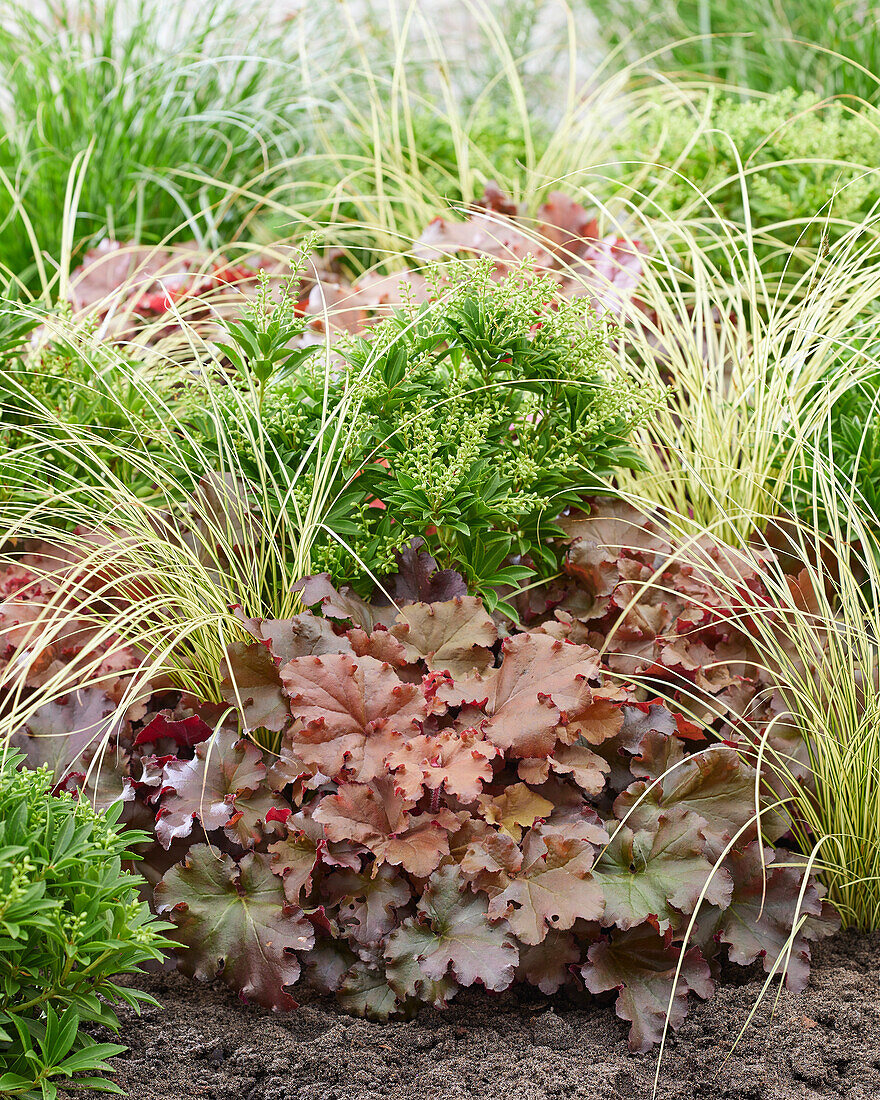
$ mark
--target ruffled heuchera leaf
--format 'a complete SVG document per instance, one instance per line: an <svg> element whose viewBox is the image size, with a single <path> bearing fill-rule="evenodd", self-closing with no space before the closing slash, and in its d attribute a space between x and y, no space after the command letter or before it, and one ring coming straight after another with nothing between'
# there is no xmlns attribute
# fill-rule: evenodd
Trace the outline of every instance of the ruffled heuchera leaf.
<svg viewBox="0 0 880 1100"><path fill-rule="evenodd" d="M625 825L614 830L610 822L611 842L597 861L594 874L601 886L605 899L605 924L627 930L651 919L660 931L679 927L682 914L692 914L703 889L707 888L705 902L726 906L733 888L729 874L722 868L713 870L713 864L704 854L705 845L701 833L702 819L680 808L660 817L656 828L634 832Z"/></svg>
<svg viewBox="0 0 880 1100"><path fill-rule="evenodd" d="M592 921L601 919L604 909L602 889L590 873L593 863L593 847L584 841L565 840L557 836L544 837L537 831L531 831L524 842L522 867L504 891L490 900L488 914L494 918L505 916L518 939L529 946L542 942L549 930L567 930L579 919Z"/></svg>
<svg viewBox="0 0 880 1100"><path fill-rule="evenodd" d="M591 745L598 745L615 736L620 732L624 722L624 712L619 704L607 699L594 697L593 701L569 724L568 730L572 732L577 731L577 736Z"/></svg>
<svg viewBox="0 0 880 1100"><path fill-rule="evenodd" d="M161 804L156 823L156 835L166 850L174 839L190 835L196 817L206 832L226 825L235 811L234 802L236 795L250 795L257 791L266 775L261 751L250 742L239 740L235 732L222 728L210 740L197 745L193 759L188 761L173 760L164 766Z"/></svg>
<svg viewBox="0 0 880 1100"><path fill-rule="evenodd" d="M510 219L478 210L463 222L449 222L438 216L431 221L413 246L413 254L420 259L432 262L447 259L461 252L494 257L501 268L516 265L528 256L532 257L535 266L545 269L553 266L553 255L539 240L533 229L523 224L522 229Z"/></svg>
<svg viewBox="0 0 880 1100"><path fill-rule="evenodd" d="M517 776L528 785L539 786L546 783L550 775L550 758L538 758L536 759L521 759L517 765Z"/></svg>
<svg viewBox="0 0 880 1100"><path fill-rule="evenodd" d="M347 631L346 637L350 641L352 652L358 657L368 656L390 665L395 668L402 668L409 663L406 649L396 637L383 627L378 627L370 633L355 627Z"/></svg>
<svg viewBox="0 0 880 1100"><path fill-rule="evenodd" d="M535 828L543 837L556 836L568 840L584 840L595 846L604 846L609 843L610 837L597 813L588 806L581 803L572 805L556 807L550 817Z"/></svg>
<svg viewBox="0 0 880 1100"><path fill-rule="evenodd" d="M320 993L329 994L336 993L356 962L357 957L345 940L330 938L319 938L312 949L304 955L302 961L307 969L307 979L310 985Z"/></svg>
<svg viewBox="0 0 880 1100"><path fill-rule="evenodd" d="M565 516L562 525L573 539L564 569L577 585L565 596L556 614L559 623L543 626L557 635L602 646L603 657L611 671L629 676L636 672L659 678L686 697L692 710L704 711L708 722L719 712L713 700L755 672L755 654L746 630L749 611L768 598L760 578L760 557L723 547L706 536L675 550L656 524L620 503L596 501L589 516ZM699 730L682 724L680 736L699 735ZM719 571L727 575L729 583L718 583Z"/></svg>
<svg viewBox="0 0 880 1100"><path fill-rule="evenodd" d="M37 768L45 763L51 769L56 780L60 780L70 772L74 764L86 750L96 750L112 731L113 716L118 706L106 692L96 687L85 687L74 690L58 700L46 703L31 714L25 727L11 736L11 745L26 752L29 767Z"/></svg>
<svg viewBox="0 0 880 1100"><path fill-rule="evenodd" d="M542 797L523 783L518 783L507 787L503 793L495 796L481 795L479 800L481 813L486 820L496 825L516 841L521 839L523 828L530 828L536 821L545 819L553 810L553 803Z"/></svg>
<svg viewBox="0 0 880 1100"><path fill-rule="evenodd" d="M385 955L389 965L406 956L416 960L424 976L434 982L440 982L449 974L463 987L480 981L488 990L501 991L512 983L518 961L518 951L506 921L492 923L487 916L487 898L468 892L456 866L448 864L433 873L417 906L417 917L407 919L388 939Z"/></svg>
<svg viewBox="0 0 880 1100"><path fill-rule="evenodd" d="M588 950L588 960L580 970L588 990L595 994L618 989L616 1012L619 1017L632 1023L629 1035L629 1046L632 1051L646 1052L662 1038L664 1025L668 1015L670 1028L677 1029L688 1012L688 993L693 992L706 1000L715 991L709 968L697 947L690 948L681 958L681 945L672 943L671 936L663 937L650 925L642 924L630 930L614 933L610 939L602 939ZM681 959L681 969L676 983L676 969ZM675 994L669 1011L674 987Z"/></svg>
<svg viewBox="0 0 880 1100"><path fill-rule="evenodd" d="M366 945L376 944L398 925L396 911L406 905L412 893L408 882L389 865L378 865L373 876L346 870L331 873L325 878L322 889L329 903L339 905L339 923L360 943Z"/></svg>
<svg viewBox="0 0 880 1100"><path fill-rule="evenodd" d="M390 984L385 968L380 962L366 961L358 959L351 967L338 987L337 998L342 1008L353 1015L383 1022L400 1013L401 1007L397 994Z"/></svg>
<svg viewBox="0 0 880 1100"><path fill-rule="evenodd" d="M700 931L707 934L717 930L721 941L729 945L729 956L732 962L747 965L761 957L765 972L780 971L776 961L785 950L796 921L796 914L807 918L792 945L786 971L786 986L794 992L801 992L806 986L810 971L810 942L836 931L840 920L829 905L823 902L817 885L808 884L799 907L798 902L804 874L804 867L780 865L783 859L790 863L792 853L764 849L762 866L760 842L756 840L739 851L732 851L725 862L733 879L733 895L724 911L714 913Z"/></svg>
<svg viewBox="0 0 880 1100"><path fill-rule="evenodd" d="M184 862L173 867L155 888L156 907L177 925L174 938L181 948L178 965L184 973L204 981L219 977L244 997L274 1010L295 1008L296 1003L285 990L301 976L296 951L307 951L314 945L314 930L300 910L286 905L282 880L271 871L268 855L247 852L238 863L206 845L192 846Z"/></svg>
<svg viewBox="0 0 880 1100"><path fill-rule="evenodd" d="M329 841L321 822L315 820L313 814L320 802L314 802L304 809L290 815L285 823L289 831L294 830L300 831L318 846L322 864L332 867L339 867L356 871L361 871L364 857L368 855L368 850L362 845L351 840Z"/></svg>
<svg viewBox="0 0 880 1100"><path fill-rule="evenodd" d="M550 930L539 944L523 947L520 951L520 960L517 977L535 986L548 996L556 993L566 981L571 980L571 967L582 959L583 949L580 945L581 937L576 937L572 933Z"/></svg>
<svg viewBox="0 0 880 1100"><path fill-rule="evenodd" d="M394 774L395 783L406 797L418 801L426 787L431 790L444 790L466 804L479 798L483 784L491 779L493 773L490 761L497 753L495 746L473 732L460 734L450 730L444 730L434 736L418 735L387 754L386 765Z"/></svg>
<svg viewBox="0 0 880 1100"><path fill-rule="evenodd" d="M730 838L755 817L755 773L732 747L715 745L701 753L685 758L666 747L676 742L667 739L660 741L654 734L652 740L643 744L642 753L632 765L635 772L664 774L657 769L668 760L672 770L651 790L645 781L634 782L614 803L615 814L621 819L631 810L627 822L634 829L654 828L662 815L677 807L698 815L704 821L701 828L708 845L707 852L719 855ZM776 839L785 831L785 824L778 814L768 813L762 816L763 830Z"/></svg>
<svg viewBox="0 0 880 1100"><path fill-rule="evenodd" d="M214 730L198 715L194 714L182 719L174 720L170 711L166 710L157 714L145 724L134 739L134 746L153 743L166 738L171 740L179 747L192 747L208 739Z"/></svg>
<svg viewBox="0 0 880 1100"><path fill-rule="evenodd" d="M291 810L269 789L262 787L254 792L242 791L233 796L232 808L233 812L229 819L223 827L228 838L244 848L252 848L257 845L266 837L284 832L283 825Z"/></svg>
<svg viewBox="0 0 880 1100"><path fill-rule="evenodd" d="M566 296L589 297L591 306L600 315L608 312L619 315L639 284L643 270L641 256L647 251L640 242L630 243L611 234L591 244L582 254L581 262L576 265L573 278L564 278L561 283L561 293Z"/></svg>
<svg viewBox="0 0 880 1100"><path fill-rule="evenodd" d="M381 779L368 784L341 783L336 794L325 796L312 819L321 824L328 839L336 841L353 840L365 846L380 860L399 866L419 877L427 877L449 852L448 830L458 828L458 819L448 810L444 809L435 814L425 813L414 815L409 812L415 804L395 790L393 780Z"/></svg>
<svg viewBox="0 0 880 1100"><path fill-rule="evenodd" d="M271 855L271 871L282 878L286 900L293 904L300 904L302 896L311 890L312 876L319 859L318 843L298 829L287 829L287 834L283 839L269 845L268 850Z"/></svg>
<svg viewBox="0 0 880 1100"><path fill-rule="evenodd" d="M493 896L505 888L509 882L511 876L520 870L523 860L522 851L511 836L491 827L477 818L465 823L455 838L456 850L452 853L458 860L461 873L474 890L481 890Z"/></svg>
<svg viewBox="0 0 880 1100"><path fill-rule="evenodd" d="M413 734L417 732L417 723L428 715L424 697L416 685L402 682L391 667L371 657L354 658L344 654L295 658L281 668L281 679L290 698L291 713L305 724L291 748L305 760L314 764L326 775L337 776L345 766L364 781L382 774L384 753L364 768L367 742L379 732L390 730Z"/></svg>
<svg viewBox="0 0 880 1100"><path fill-rule="evenodd" d="M562 250L574 256L586 251L590 244L598 238L598 221L584 207L562 192L555 191L550 193L546 202L539 207L537 213L538 226L542 236Z"/></svg>
<svg viewBox="0 0 880 1100"><path fill-rule="evenodd" d="M301 794L302 787L328 781L330 777L322 777L315 766L306 763L294 752L286 740L286 733L279 750L279 754L267 771L267 781L272 790L279 792L289 785L299 785Z"/></svg>
<svg viewBox="0 0 880 1100"><path fill-rule="evenodd" d="M249 631L260 641L265 642L276 662L283 664L295 657L352 652L351 642L344 634L339 635L334 631L331 621L308 613L303 613L286 619L247 619L242 617L242 621Z"/></svg>
<svg viewBox="0 0 880 1100"><path fill-rule="evenodd" d="M620 707L624 721L618 734L594 747L594 751L609 763L610 769L607 780L607 788L619 794L633 783L634 774L631 768L632 758L640 753L646 738L653 732L657 732L665 739L676 738L676 718L665 706L632 701Z"/></svg>
<svg viewBox="0 0 880 1100"><path fill-rule="evenodd" d="M628 765L634 776L652 781L659 779L672 769L676 769L685 758L684 744L677 738L651 729L640 740L639 750Z"/></svg>
<svg viewBox="0 0 880 1100"><path fill-rule="evenodd" d="M390 985L401 999L413 998L436 1007L443 1007L459 988L456 982L449 973L445 973L438 979L429 978L420 965L420 953L429 954L436 948L437 938L431 927L411 920L407 922L404 950L386 956L385 974ZM389 939L387 950L397 952L399 945Z"/></svg>
<svg viewBox="0 0 880 1100"><path fill-rule="evenodd" d="M596 652L588 647L565 643L542 634L523 634L506 639L503 646L503 660L500 668L490 672L480 686L487 699L486 709L492 715L482 728L485 736L509 755L516 758L540 758L549 755L562 735L561 728L575 721L591 705L593 695L588 681L597 675L599 666Z"/></svg>
<svg viewBox="0 0 880 1100"><path fill-rule="evenodd" d="M574 511L559 521L568 538L574 540L582 540L606 554L609 561L616 560L622 552L647 555L652 562L658 554L666 556L671 552L671 546L667 538L658 532L657 525L643 513L621 499L608 497L591 500L589 513Z"/></svg>
<svg viewBox="0 0 880 1100"><path fill-rule="evenodd" d="M322 615L328 618L350 621L354 626L359 627L369 634L379 622L387 626L394 619L395 611L393 607L383 607L369 604L347 588L337 591L331 581L329 574L325 573L305 578L295 584L292 590L300 592L303 604L309 607L320 605Z"/></svg>
<svg viewBox="0 0 880 1100"><path fill-rule="evenodd" d="M497 641L498 633L495 623L485 610L481 600L471 596L465 596L439 603L413 603L402 608L390 632L404 645L409 661L424 660L431 671L447 671L455 678L486 671L494 659L490 648Z"/></svg>
<svg viewBox="0 0 880 1100"><path fill-rule="evenodd" d="M675 715L665 706L659 703L635 702L622 707L624 721L620 731L620 744L630 753L637 754L641 752L646 738L653 731L667 738L677 736L678 730Z"/></svg>
<svg viewBox="0 0 880 1100"><path fill-rule="evenodd" d="M598 796L604 788L607 774L610 770L608 763L585 746L575 744L570 746L558 746L549 760L551 770L560 775L569 776L587 795Z"/></svg>
<svg viewBox="0 0 880 1100"><path fill-rule="evenodd" d="M247 730L262 728L275 732L281 731L290 720L290 710L283 692L278 669L266 645L259 643L248 644L236 642L228 646L222 667L223 677L221 689L223 699L237 709Z"/></svg>

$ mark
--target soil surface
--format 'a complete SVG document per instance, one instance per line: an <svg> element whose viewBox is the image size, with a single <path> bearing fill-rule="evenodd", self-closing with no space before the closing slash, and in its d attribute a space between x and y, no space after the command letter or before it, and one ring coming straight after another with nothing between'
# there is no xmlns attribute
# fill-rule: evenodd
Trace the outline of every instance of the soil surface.
<svg viewBox="0 0 880 1100"><path fill-rule="evenodd" d="M444 1012L426 1008L412 1021L377 1024L344 1015L331 999L313 999L291 1014L277 1015L243 1004L221 984L200 985L175 973L162 972L136 979L163 1003L162 1009L146 1008L140 1018L123 1009L121 1038L131 1050L114 1061L116 1080L134 1100L529 1100L626 1100L651 1097L657 1055L632 1055L626 1047L627 1024L617 1018L605 998L579 1005L523 988L499 995L463 990ZM726 968L714 999L696 1003L665 1053L657 1096L663 1100L874 1100L880 1096L880 934L859 936L845 932L815 947L812 983L802 995L769 995L727 1063L723 1062L761 989L760 969Z"/></svg>

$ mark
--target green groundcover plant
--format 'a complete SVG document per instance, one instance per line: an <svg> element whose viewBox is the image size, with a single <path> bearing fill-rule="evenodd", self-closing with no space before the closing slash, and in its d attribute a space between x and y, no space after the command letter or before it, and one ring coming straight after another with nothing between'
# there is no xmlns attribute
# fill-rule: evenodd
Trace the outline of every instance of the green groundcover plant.
<svg viewBox="0 0 880 1100"><path fill-rule="evenodd" d="M118 1044L93 1041L83 1024L99 1024L114 1031L119 1026L112 1005L155 1003L148 994L118 984L116 975L137 972L144 961L162 958L164 924L155 920L138 893L140 880L122 868L122 861L134 858L129 848L143 838L134 832L122 835L116 828L122 804L103 815L65 792L51 793L54 782L49 769L22 770L22 754L8 751L0 765L0 1095L21 1100L52 1100L60 1085L69 1091L92 1090L121 1093L121 1088L99 1075L110 1067L107 1060L126 1049Z"/></svg>

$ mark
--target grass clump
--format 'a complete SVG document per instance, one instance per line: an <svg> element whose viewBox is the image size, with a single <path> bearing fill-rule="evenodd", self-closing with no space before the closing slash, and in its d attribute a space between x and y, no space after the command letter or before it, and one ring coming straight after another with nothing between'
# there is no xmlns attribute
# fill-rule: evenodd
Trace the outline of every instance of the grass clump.
<svg viewBox="0 0 880 1100"><path fill-rule="evenodd" d="M635 234L647 243L653 260L647 264L638 297L645 308L630 309L623 322L625 338L617 345L624 372L648 385L668 385L668 400L640 430L637 448L648 472L637 476L635 492L699 531L708 531L734 545L791 505L790 486L835 403L856 384L878 373L871 335L871 308L880 293L880 271L873 243L874 220L855 227L828 258L818 259L789 286L781 283L757 254L751 232L722 224L706 248L706 227L671 218L654 222L637 215Z"/></svg>
<svg viewBox="0 0 880 1100"><path fill-rule="evenodd" d="M333 78L331 88L314 89L311 119L314 142L306 154L254 180L252 210L248 222L254 233L278 233L279 227L306 224L326 232L326 240L347 250L357 269L375 266L395 268L432 219L451 205L466 207L478 200L492 181L530 217L554 188L573 189L612 156L613 124L631 104L625 74L604 75L602 65L587 65L574 20L557 18L563 10L552 4L463 4L450 28L441 26L432 8L391 2L381 27L358 24L350 65ZM323 74L317 63L307 67ZM344 6L350 20L354 10Z"/></svg>
<svg viewBox="0 0 880 1100"><path fill-rule="evenodd" d="M765 788L773 791L789 817L796 848L809 856L844 926L873 931L880 922L880 701L877 639L880 634L880 559L873 522L830 469L817 465L813 516L770 526L768 540L756 544L762 553L761 580L770 597L765 605L749 611L748 632L754 651L753 675L766 686L742 720L755 728L742 747L758 766ZM718 570L715 581L733 594L735 581Z"/></svg>
<svg viewBox="0 0 880 1100"><path fill-rule="evenodd" d="M49 770L21 770L22 754L7 751L0 765L0 1091L5 1098L54 1100L59 1084L69 1091L92 1090L122 1094L120 1087L98 1075L110 1068L107 1060L125 1049L117 1044L95 1042L81 1025L95 1022L116 1031L119 1024L112 1004L138 1005L155 1002L147 993L118 984L116 975L137 972L144 962L162 957L164 923L154 921L148 905L138 895L139 878L122 869L122 861L135 858L130 848L147 837L132 831L123 836L116 830L122 803L102 815L64 792L52 797Z"/></svg>
<svg viewBox="0 0 880 1100"><path fill-rule="evenodd" d="M622 7L616 0L577 0L577 7L587 7L596 18L601 39L619 51L621 57L632 63L649 56L653 65L667 73L697 73L721 84L766 92L811 86L825 95L852 94L868 99L877 97L876 59L880 42L880 25L875 7L852 0L821 0L809 5L787 0L767 4L757 0L661 0L637 0Z"/></svg>
<svg viewBox="0 0 880 1100"><path fill-rule="evenodd" d="M35 254L48 254L47 279L62 255L62 212L78 189L71 232L74 243L100 234L156 242L180 231L210 243L233 228L228 197L241 183L297 151L305 137L301 71L294 63L296 31L307 31L305 16L291 25L247 18L252 9L213 0L195 11L154 0L139 4L118 0L48 6L39 13L22 4L7 4L0 34L0 272L32 289L41 289ZM330 25L320 35L324 52L333 50Z"/></svg>

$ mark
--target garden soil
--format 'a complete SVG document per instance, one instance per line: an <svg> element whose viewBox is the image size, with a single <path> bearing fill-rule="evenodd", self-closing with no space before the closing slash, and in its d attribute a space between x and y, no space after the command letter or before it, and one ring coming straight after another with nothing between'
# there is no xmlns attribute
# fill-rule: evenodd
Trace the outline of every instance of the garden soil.
<svg viewBox="0 0 880 1100"><path fill-rule="evenodd" d="M616 1017L606 998L576 1003L521 989L500 995L465 990L443 1010L424 1009L414 1020L381 1024L345 1016L329 998L313 999L290 1014L274 1014L243 1004L221 984L200 985L175 973L161 972L135 980L163 1003L162 1009L147 1008L140 1019L125 1009L121 1039L131 1050L115 1061L115 1078L134 1100L557 1100L625 1100L650 1097L657 1055L631 1055L626 1046L627 1025ZM726 969L714 999L698 1003L666 1048L657 1096L663 1100L822 1100L873 1100L880 1097L880 934L866 937L845 933L817 946L812 980L804 994L768 998L728 1061L726 1057L762 986L760 967Z"/></svg>

